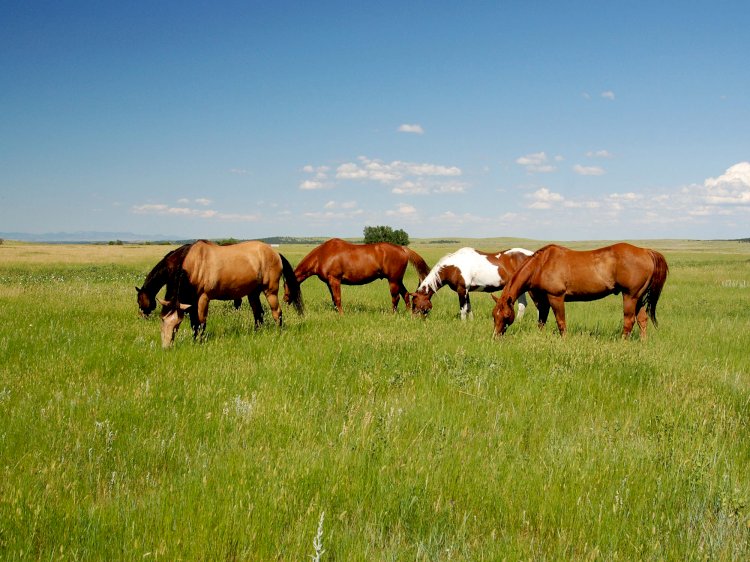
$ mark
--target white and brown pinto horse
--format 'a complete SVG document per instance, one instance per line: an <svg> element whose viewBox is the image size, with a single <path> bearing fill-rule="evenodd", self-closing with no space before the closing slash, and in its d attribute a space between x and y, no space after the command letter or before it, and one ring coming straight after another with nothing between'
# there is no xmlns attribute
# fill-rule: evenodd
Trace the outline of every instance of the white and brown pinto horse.
<svg viewBox="0 0 750 562"><path fill-rule="evenodd" d="M223 246L203 240L194 243L185 256L179 274L177 296L170 301L160 301L162 305L161 319L162 323L161 337L163 347L170 347L186 312L189 312L195 339L204 334L210 300L235 300L247 297L254 316L256 329L263 323L263 310L259 295L264 294L277 325L282 325L282 313L278 296L280 280L283 275L290 296L289 300L301 315L303 311L301 291L292 267L286 258L267 244L257 241L252 241Z"/></svg>
<svg viewBox="0 0 750 562"><path fill-rule="evenodd" d="M517 270L505 287L499 299L495 297L496 305L493 311L495 336L502 335L515 319L513 303L523 292L529 292L539 311L539 328L544 327L551 307L554 313L560 335L566 335L565 301L593 301L609 295L622 293L624 320L622 338L628 338L637 319L642 340L646 340L646 328L649 316L656 326L656 307L668 273L668 266L663 254L650 249L637 247L626 243L619 243L590 251L577 251L556 245L549 245L540 249Z"/></svg>
<svg viewBox="0 0 750 562"><path fill-rule="evenodd" d="M412 312L426 314L432 309L431 297L443 286L447 285L458 294L461 319L473 317L469 292L494 292L503 289L510 277L534 253L526 249L515 248L497 253L482 252L469 247L464 247L441 258L421 283L416 292L412 294ZM519 318L523 315L526 304L525 295L519 298Z"/></svg>

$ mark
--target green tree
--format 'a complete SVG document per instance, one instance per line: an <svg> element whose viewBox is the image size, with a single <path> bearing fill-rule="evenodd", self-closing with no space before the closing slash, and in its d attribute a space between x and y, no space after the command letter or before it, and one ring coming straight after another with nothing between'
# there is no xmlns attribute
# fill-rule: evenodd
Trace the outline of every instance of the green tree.
<svg viewBox="0 0 750 562"><path fill-rule="evenodd" d="M409 244L409 236L404 230L398 229L394 231L391 226L368 226L364 227L364 243L387 242L405 246Z"/></svg>

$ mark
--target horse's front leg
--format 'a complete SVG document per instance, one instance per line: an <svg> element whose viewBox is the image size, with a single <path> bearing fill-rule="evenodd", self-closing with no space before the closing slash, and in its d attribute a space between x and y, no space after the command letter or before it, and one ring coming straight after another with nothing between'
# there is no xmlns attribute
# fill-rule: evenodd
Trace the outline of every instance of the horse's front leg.
<svg viewBox="0 0 750 562"><path fill-rule="evenodd" d="M553 311L560 335L565 337L566 331L565 307L564 300L564 296L549 296L549 304Z"/></svg>
<svg viewBox="0 0 750 562"><path fill-rule="evenodd" d="M461 320L466 320L468 316L471 311L471 306L468 292L465 287L458 286L457 289L458 299L459 297L460 316Z"/></svg>
<svg viewBox="0 0 750 562"><path fill-rule="evenodd" d="M546 295L541 295L534 300L538 310L538 327L540 330L544 328L548 319L550 308L550 303Z"/></svg>
<svg viewBox="0 0 750 562"><path fill-rule="evenodd" d="M204 293L199 296L198 303L197 319L198 321L197 330L194 326L194 339L198 339L199 341L203 341L205 334L209 303L209 297Z"/></svg>

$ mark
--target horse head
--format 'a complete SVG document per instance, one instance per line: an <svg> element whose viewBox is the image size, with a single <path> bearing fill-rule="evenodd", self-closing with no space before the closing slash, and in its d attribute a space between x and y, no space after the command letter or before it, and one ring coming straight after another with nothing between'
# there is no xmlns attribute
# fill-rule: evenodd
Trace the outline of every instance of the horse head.
<svg viewBox="0 0 750 562"><path fill-rule="evenodd" d="M507 329L515 320L515 312L513 306L513 298L502 293L500 298L496 297L493 293L492 297L496 304L493 310L494 328L493 338L504 334Z"/></svg>
<svg viewBox="0 0 750 562"><path fill-rule="evenodd" d="M169 348L172 344L178 329L185 316L185 312L193 305L179 303L176 298L169 301L158 299L158 302L162 305L161 316L161 336L163 348Z"/></svg>
<svg viewBox="0 0 750 562"><path fill-rule="evenodd" d="M135 288L137 293L137 301L142 318L148 318L150 314L156 307L156 303L145 290L136 286Z"/></svg>
<svg viewBox="0 0 750 562"><path fill-rule="evenodd" d="M430 297L427 292L417 291L417 292L409 294L412 300L411 306L413 314L422 314L425 318L432 309L432 305Z"/></svg>

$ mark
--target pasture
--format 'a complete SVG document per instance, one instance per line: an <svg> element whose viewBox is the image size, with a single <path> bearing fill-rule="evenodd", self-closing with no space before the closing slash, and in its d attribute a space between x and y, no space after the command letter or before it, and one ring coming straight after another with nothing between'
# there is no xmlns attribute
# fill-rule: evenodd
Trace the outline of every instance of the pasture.
<svg viewBox="0 0 750 562"><path fill-rule="evenodd" d="M671 271L658 305L659 328L649 324L649 341L621 341L622 299L568 304L568 336L561 340L552 320L543 332L536 330L534 305L501 339L492 341L491 296L473 294L474 321L460 322L456 294L444 287L433 298L433 313L424 321L403 311L393 315L386 281L343 289L343 318L333 310L327 288L315 277L302 284L306 317L285 306L283 331L270 322L255 332L246 300L238 312L227 302L211 302L205 343L193 344L189 327L183 325L171 350L161 350L158 313L147 321L138 316L134 289L170 246L67 246L6 243L0 246L0 560L305 560L417 560L584 559L597 560L748 560L750 549L750 244L729 242L639 241L665 254ZM542 242L497 239L464 242L489 251L520 245L535 250ZM424 243L411 245L430 265L459 246ZM280 246L279 250L295 265L313 246ZM405 285L413 292L417 277L410 266ZM570 247L591 248L605 243L580 243Z"/></svg>

